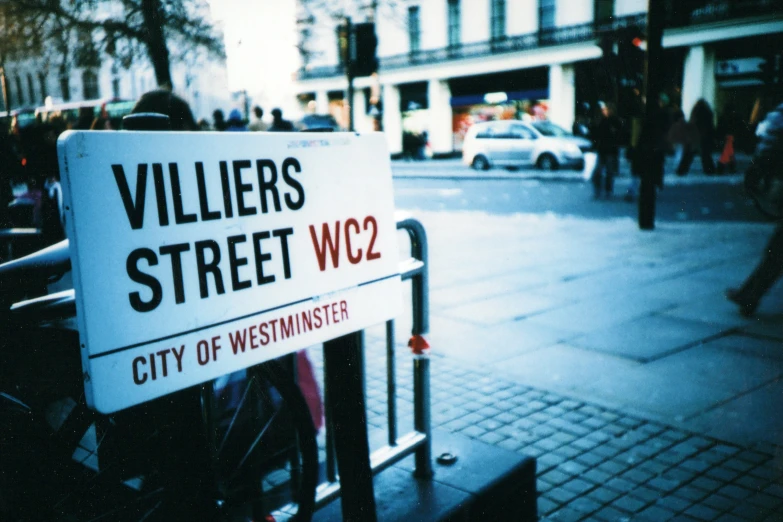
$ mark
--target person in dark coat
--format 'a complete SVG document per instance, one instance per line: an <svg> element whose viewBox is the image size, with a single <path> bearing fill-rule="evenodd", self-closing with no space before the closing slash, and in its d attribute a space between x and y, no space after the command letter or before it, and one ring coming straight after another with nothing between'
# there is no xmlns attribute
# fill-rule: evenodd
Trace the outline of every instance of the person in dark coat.
<svg viewBox="0 0 783 522"><path fill-rule="evenodd" d="M243 119L241 113L239 109L232 109L229 114L229 117L226 123L225 131L236 132L243 132L248 130Z"/></svg>
<svg viewBox="0 0 783 522"><path fill-rule="evenodd" d="M708 175L714 174L716 169L712 154L714 148L715 138L714 113L705 99L699 99L692 109L689 122L695 129L698 135L698 144L686 144L684 149L682 158L677 170L678 175L683 176L687 174L694 158L695 153L699 152L702 164L703 172Z"/></svg>
<svg viewBox="0 0 783 522"><path fill-rule="evenodd" d="M285 120L282 116L282 111L278 108L274 108L271 112L273 119L272 125L268 129L269 132L289 132L295 130L293 124L289 120Z"/></svg>
<svg viewBox="0 0 783 522"><path fill-rule="evenodd" d="M213 126L216 131L224 131L226 127L225 117L223 111L219 109L213 110Z"/></svg>
<svg viewBox="0 0 783 522"><path fill-rule="evenodd" d="M783 162L783 103L770 112L760 126L759 140L750 169L745 176L745 189L757 202L757 206L770 216L778 219L778 223L764 251L761 259L752 272L739 287L726 290L726 297L739 306L740 313L745 316L753 315L764 296L783 274L783 200L780 191Z"/></svg>
<svg viewBox="0 0 783 522"><path fill-rule="evenodd" d="M597 162L591 178L594 190L594 199L600 198L602 186L606 197L609 198L613 195L614 179L618 172L619 160L618 156L621 127L621 122L612 109L605 103L600 104L601 115L595 127L593 138L597 154Z"/></svg>

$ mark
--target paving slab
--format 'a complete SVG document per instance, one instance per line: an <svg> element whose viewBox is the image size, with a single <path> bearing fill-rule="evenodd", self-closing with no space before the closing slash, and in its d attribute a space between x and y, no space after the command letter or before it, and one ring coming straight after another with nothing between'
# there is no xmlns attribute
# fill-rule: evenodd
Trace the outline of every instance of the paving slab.
<svg viewBox="0 0 783 522"><path fill-rule="evenodd" d="M523 291L494 297L444 310L440 313L444 316L480 325L496 325L500 323L512 321L523 317L537 314L554 309L563 304L561 299L537 295L533 293Z"/></svg>
<svg viewBox="0 0 783 522"><path fill-rule="evenodd" d="M643 317L595 331L575 338L569 342L573 345L642 362L660 358L720 334L726 330L725 326L686 320L664 315L652 315Z"/></svg>

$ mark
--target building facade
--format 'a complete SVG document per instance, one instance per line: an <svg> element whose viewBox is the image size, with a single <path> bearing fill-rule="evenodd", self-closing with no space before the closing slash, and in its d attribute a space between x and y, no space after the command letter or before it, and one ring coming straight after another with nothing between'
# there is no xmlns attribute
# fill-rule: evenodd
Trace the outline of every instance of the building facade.
<svg viewBox="0 0 783 522"><path fill-rule="evenodd" d="M142 56L127 67L110 55L96 51L87 53L77 53L65 62L55 49L57 45L52 45L41 55L6 61L3 68L6 96L0 96L0 111L10 111L16 109L35 109L49 103L79 102L85 100L108 99L137 100L143 93L157 88L154 71L150 63ZM189 102L196 118L210 118L213 110L231 105L225 60L217 60L200 56L191 59L191 64L172 61L171 72L175 92ZM121 12L121 5L101 4L102 9ZM172 57L178 54L175 49L170 49ZM77 34L76 39L90 37Z"/></svg>
<svg viewBox="0 0 783 522"><path fill-rule="evenodd" d="M425 132L434 153L446 155L460 151L462 138L470 124L487 119L546 118L570 130L579 108L605 101L615 103L621 116L629 118L637 115L642 105L643 59L638 61L635 46L644 47L647 0L422 0L389 2L379 1L374 13L359 9L345 12L356 22L374 18L378 40L379 74L356 79L353 103L356 130L373 130L375 117L380 117L392 154L403 152L404 134ZM783 3L773 0L660 0L668 3L664 34L665 62L659 69L665 77L665 90L671 100L687 114L698 99L705 98L718 114L729 105L742 114L750 114L766 87L757 65L780 59ZM341 19L308 9L308 3L300 1L302 47L305 52L295 89L304 108L320 113L331 112L344 122L347 84L338 49L337 28Z"/></svg>

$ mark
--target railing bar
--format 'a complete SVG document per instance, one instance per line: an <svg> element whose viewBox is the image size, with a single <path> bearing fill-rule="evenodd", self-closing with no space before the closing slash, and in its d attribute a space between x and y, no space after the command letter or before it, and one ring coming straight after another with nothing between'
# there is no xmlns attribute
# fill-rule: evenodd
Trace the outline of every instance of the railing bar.
<svg viewBox="0 0 783 522"><path fill-rule="evenodd" d="M395 337L394 320L389 320L386 324L387 389L387 411L388 433L388 441L389 445L395 445L397 438L396 385L395 364Z"/></svg>

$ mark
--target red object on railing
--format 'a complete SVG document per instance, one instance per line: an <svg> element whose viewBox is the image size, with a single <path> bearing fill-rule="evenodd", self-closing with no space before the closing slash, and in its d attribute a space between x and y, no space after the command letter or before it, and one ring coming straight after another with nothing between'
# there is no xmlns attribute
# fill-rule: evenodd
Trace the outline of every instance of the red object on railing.
<svg viewBox="0 0 783 522"><path fill-rule="evenodd" d="M429 349L430 347L429 343L422 336L417 334L412 336L409 341L408 345L412 350L415 355L419 355L424 353L424 351Z"/></svg>

